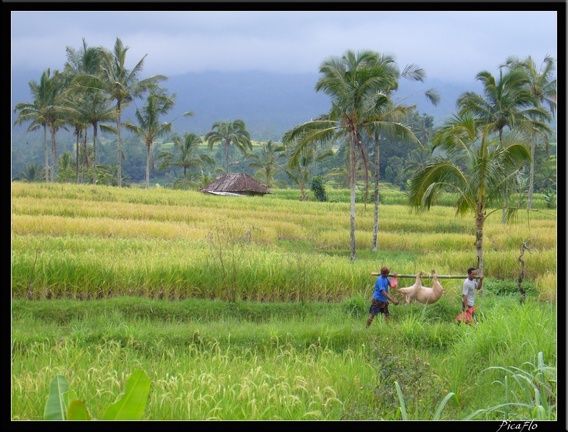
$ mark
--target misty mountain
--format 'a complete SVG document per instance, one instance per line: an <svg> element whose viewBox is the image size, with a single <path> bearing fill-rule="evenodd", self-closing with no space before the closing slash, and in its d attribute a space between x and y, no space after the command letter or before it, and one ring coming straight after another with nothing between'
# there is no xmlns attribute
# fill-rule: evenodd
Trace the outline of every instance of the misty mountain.
<svg viewBox="0 0 568 432"><path fill-rule="evenodd" d="M330 98L323 93L314 90L319 74L291 74L250 71L248 72L212 72L190 73L170 77L161 84L171 93L176 93L176 104L163 121L174 121L174 130L181 134L187 131L202 135L209 131L214 122L219 121L242 119L245 123L253 140L260 141L272 140L280 141L284 133L296 125L310 120L328 111L330 107ZM434 116L436 126L454 113L457 97L466 90L480 92L480 85L471 78L471 85L465 84L444 83L438 80L427 80L423 83L401 79L395 97L396 102L408 105L415 104L419 112ZM28 102L32 99L28 83L31 80L39 81L41 74L20 73L12 72L12 109L18 102ZM429 103L423 93L430 88L436 89L441 97L440 104L435 107ZM133 117L134 109L142 107L143 101L138 98L126 109L124 119ZM183 113L189 111L195 114L190 117L183 117Z"/></svg>

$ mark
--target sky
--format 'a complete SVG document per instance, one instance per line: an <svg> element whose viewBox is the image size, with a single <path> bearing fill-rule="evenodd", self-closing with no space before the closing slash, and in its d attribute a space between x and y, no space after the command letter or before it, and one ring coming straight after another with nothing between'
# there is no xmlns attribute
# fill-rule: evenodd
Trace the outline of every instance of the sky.
<svg viewBox="0 0 568 432"><path fill-rule="evenodd" d="M229 10L217 11L90 11L11 11L11 71L37 71L37 80L46 68L62 70L66 59L66 46L80 50L84 39L89 47L103 46L111 50L118 36L128 48L126 65L132 67L145 56L142 77L159 74L171 77L189 72L254 70L289 73L317 73L322 62L331 57L340 57L348 50L370 50L393 56L400 69L413 63L425 70L427 79L437 79L449 82L474 82L476 73L486 70L497 75L499 66L511 55L523 59L531 55L538 66L547 54L557 59L558 11L536 10L536 3L533 11L380 11L278 11L274 12Z"/></svg>

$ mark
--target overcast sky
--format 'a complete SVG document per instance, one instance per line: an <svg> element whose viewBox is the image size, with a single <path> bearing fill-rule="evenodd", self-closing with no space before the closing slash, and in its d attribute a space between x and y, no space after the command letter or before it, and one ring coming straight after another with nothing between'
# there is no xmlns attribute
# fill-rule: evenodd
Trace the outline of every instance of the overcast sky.
<svg viewBox="0 0 568 432"><path fill-rule="evenodd" d="M307 11L265 12L237 11L201 12L164 11L90 12L56 12L11 11L11 59L13 72L24 69L38 71L37 81L42 71L48 68L61 70L66 60L66 47L81 49L83 37L89 47L100 46L112 49L118 36L128 48L127 66L131 67L147 53L141 77L157 74L172 76L188 72L261 70L276 72L299 72L318 73L320 64L331 56L341 56L348 50L371 50L393 56L401 69L408 64L416 64L425 70L428 78L454 82L475 81L475 75L485 69L496 75L499 66L510 56L525 58L530 54L539 65L547 54L557 58L557 11L496 11L474 12L437 11L397 12L391 11L339 12Z"/></svg>

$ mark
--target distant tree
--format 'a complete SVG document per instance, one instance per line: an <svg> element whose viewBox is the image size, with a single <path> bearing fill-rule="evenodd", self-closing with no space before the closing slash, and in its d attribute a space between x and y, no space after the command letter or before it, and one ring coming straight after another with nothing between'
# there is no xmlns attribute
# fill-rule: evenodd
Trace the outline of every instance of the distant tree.
<svg viewBox="0 0 568 432"><path fill-rule="evenodd" d="M26 182L37 182L41 180L43 174L43 170L41 165L37 163L30 164L24 164L24 168L14 179L14 180Z"/></svg>
<svg viewBox="0 0 568 432"><path fill-rule="evenodd" d="M249 133L243 121L239 119L232 121L220 121L213 123L210 131L204 136L210 149L217 143L224 145L225 155L225 172L229 174L229 149L232 144L241 151L246 157L248 150L252 150L252 145Z"/></svg>
<svg viewBox="0 0 568 432"><path fill-rule="evenodd" d="M116 119L116 109L110 106L110 95L106 94L100 86L89 86L81 84L89 81L89 77L100 77L102 52L100 48L89 47L83 37L83 45L78 51L71 47L66 48L67 61L65 65L65 72L70 80L67 96L69 105L73 108L74 113L72 121L77 139L76 160L77 181L79 181L79 175L78 171L80 163L88 168L92 162L93 184L97 184L97 142L99 129L117 133L116 129L106 124ZM79 148L79 140L83 125L91 125L93 130L92 158L89 158L87 147L86 134L82 152Z"/></svg>
<svg viewBox="0 0 568 432"><path fill-rule="evenodd" d="M318 201L322 202L326 202L327 200L327 196L322 176L314 176L312 179L311 189L315 196Z"/></svg>
<svg viewBox="0 0 568 432"><path fill-rule="evenodd" d="M25 102L17 103L13 111L19 115L13 124L21 124L30 122L27 132L42 128L44 133L45 161L45 178L46 182L55 181L56 161L56 134L64 122L64 113L65 109L62 104L61 96L63 88L59 72L56 70L52 76L49 68L42 73L39 83L33 80L28 83L34 100L33 102ZM49 159L50 152L48 146L47 133L49 129L51 140L51 158L53 166L50 168Z"/></svg>
<svg viewBox="0 0 568 432"><path fill-rule="evenodd" d="M134 98L139 97L148 89L150 85L167 79L167 77L162 75L155 75L139 81L138 77L142 70L146 55L130 70L126 68L126 55L129 48L124 46L120 38L117 38L112 52L104 48L101 48L101 74L102 80L99 76L95 77L99 82L99 87L105 90L115 102L117 141L117 186L122 187L122 174L121 163L123 156L122 152L121 137L122 111Z"/></svg>
<svg viewBox="0 0 568 432"><path fill-rule="evenodd" d="M160 151L157 158L162 161L158 168L161 171L168 168L175 167L183 168L183 183L191 182L192 178L191 171L198 173L197 177L203 177L203 169L206 165L215 166L215 160L211 156L200 151L200 147L203 138L193 133L186 132L183 138L177 135L172 138L174 146L170 149Z"/></svg>
<svg viewBox="0 0 568 432"><path fill-rule="evenodd" d="M73 155L69 152L66 151L60 155L58 163L59 168L57 175L57 180L60 182L69 182L73 181L75 177L74 162Z"/></svg>
<svg viewBox="0 0 568 432"><path fill-rule="evenodd" d="M265 183L269 189L274 182L275 176L283 169L286 147L280 144L275 144L271 139L268 142L262 145L260 151L257 153L251 153L250 156L251 162L248 164L253 168L259 168L254 177Z"/></svg>
<svg viewBox="0 0 568 432"><path fill-rule="evenodd" d="M291 148L289 151L295 155L294 162L289 161L285 171L292 184L297 185L300 191L300 201L307 201L307 193L306 189L309 183L312 170L314 165L318 162L333 155L333 150L319 146L317 147L308 147L304 146L298 154L297 149Z"/></svg>
<svg viewBox="0 0 568 432"><path fill-rule="evenodd" d="M555 69L555 61L552 57L546 55L539 69L535 63L532 57L528 56L525 60L520 60L516 57L509 57L506 62L505 66L511 69L519 69L525 71L529 79L530 92L534 96L537 106L545 105L551 114L553 119L555 119L557 94L557 81L554 77ZM532 199L534 187L535 167L536 136L539 129L546 144L546 153L548 157L549 142L548 138L549 132L545 129L541 128L537 129L536 128L532 130L533 139L531 141L531 156L528 193L527 208L532 209Z"/></svg>
<svg viewBox="0 0 568 432"><path fill-rule="evenodd" d="M150 163L152 151L152 146L155 140L171 132L173 126L171 122L160 122L160 115L165 114L172 108L175 103L175 95L168 95L165 90L155 85L149 86L149 94L141 110L136 109L135 116L137 120L138 124L133 124L128 121L125 125L126 128L138 136L143 144L146 146L146 168L145 187L149 189Z"/></svg>

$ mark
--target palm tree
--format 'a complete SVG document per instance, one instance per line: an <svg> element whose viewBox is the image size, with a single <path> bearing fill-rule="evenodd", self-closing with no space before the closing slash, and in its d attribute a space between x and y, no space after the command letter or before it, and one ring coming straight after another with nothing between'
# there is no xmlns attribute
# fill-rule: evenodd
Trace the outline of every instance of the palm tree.
<svg viewBox="0 0 568 432"><path fill-rule="evenodd" d="M295 153L295 157L291 158L285 171L292 183L297 185L300 190L300 201L306 201L307 199L306 188L309 182L310 177L314 164L334 154L331 148L325 148L310 146L311 147L304 146L298 155L297 150L292 149L292 153Z"/></svg>
<svg viewBox="0 0 568 432"><path fill-rule="evenodd" d="M476 79L482 82L485 98L473 92L465 92L458 98L457 103L459 115L474 115L479 124L488 126L488 132L498 132L499 142L503 142L503 134L506 127L510 130L516 127L528 130L535 130L545 131L550 128L544 123L550 119L548 112L537 104L537 100L530 90L529 86L530 82L526 73L518 68L509 70L503 73L503 67L499 71L499 79L496 79L489 71L483 71L477 74ZM506 217L506 208L508 197L508 183L502 183L503 205L502 222L505 223Z"/></svg>
<svg viewBox="0 0 568 432"><path fill-rule="evenodd" d="M270 188L276 174L283 169L280 162L285 155L285 146L279 144L275 144L271 139L265 144L263 145L259 153L260 154L254 153L249 156L253 159L250 163L250 167L259 168L255 176L257 178L264 182L268 188Z"/></svg>
<svg viewBox="0 0 568 432"><path fill-rule="evenodd" d="M229 150L232 143L247 157L247 150L252 150L252 145L249 132L247 130L245 124L242 120L238 119L234 121L220 121L213 123L210 131L204 136L210 149L217 143L224 143L225 157L225 172L229 174Z"/></svg>
<svg viewBox="0 0 568 432"><path fill-rule="evenodd" d="M138 125L133 124L128 121L125 125L126 128L137 135L146 146L147 153L146 156L146 180L145 187L149 188L150 165L152 146L155 140L171 132L173 125L171 122L166 122L160 123L160 115L165 114L172 108L175 103L175 95L168 96L165 90L155 85L151 85L148 97L141 111L136 109L135 116L138 122Z"/></svg>
<svg viewBox="0 0 568 432"><path fill-rule="evenodd" d="M45 162L45 181L49 183L51 170L49 163L49 150L47 136L48 128L52 136L52 159L53 157L54 135L56 131L56 119L60 117L56 109L57 105L56 99L60 88L58 83L57 70L52 77L51 72L49 68L42 73L39 83L32 79L28 84L34 99L34 102L22 102L15 105L14 112L18 112L18 117L13 124L22 124L27 122L31 122L27 129L27 133L42 127L44 134Z"/></svg>
<svg viewBox="0 0 568 432"><path fill-rule="evenodd" d="M117 159L117 186L122 187L122 177L121 162L122 158L121 133L121 125L122 111L134 98L139 97L147 90L150 85L166 79L164 75L156 75L139 81L137 76L141 73L146 55L130 70L126 68L126 55L129 47L124 46L120 38L117 38L112 52L101 47L101 70L103 87L106 91L116 103Z"/></svg>
<svg viewBox="0 0 568 432"><path fill-rule="evenodd" d="M439 148L447 153L448 157L440 158L428 164L411 177L409 192L409 202L416 210L429 209L442 193L449 191L457 194L456 213L463 215L471 211L475 215L476 231L475 242L478 274L483 278L483 237L484 221L496 210L489 210L492 206L501 204L501 191L503 183L517 172L522 164L530 159L530 154L520 134L512 133L503 138L503 142L489 140L491 125L485 125L480 127L472 115L454 116L434 134L433 149ZM451 157L462 157L462 162L456 163ZM515 208L509 208L508 217L514 214Z"/></svg>
<svg viewBox="0 0 568 432"><path fill-rule="evenodd" d="M380 120L380 103L385 100L385 94L380 92L397 88L397 71L390 60L372 51L355 52L348 50L341 58L333 57L324 61L320 67L320 78L316 84L315 91L322 91L332 98L332 106L330 112L316 119L295 127L284 134L283 140L284 144L295 143L296 149L290 162L292 166L296 164L305 147L334 140L346 139L349 146L348 160L350 193L350 239L351 261L356 260L355 223L356 174L359 159L366 165L367 158L361 138L361 133ZM409 134L407 138L412 139Z"/></svg>
<svg viewBox="0 0 568 432"><path fill-rule="evenodd" d="M202 138L194 133L186 132L183 138L177 135L173 137L173 149L169 150L162 150L158 155L158 159L163 160L158 169L161 171L167 168L174 167L179 167L183 169L183 176L186 181L188 178L188 171L196 169L203 169L207 163L213 167L216 161L210 156L199 151L199 147L202 143Z"/></svg>
<svg viewBox="0 0 568 432"><path fill-rule="evenodd" d="M14 180L17 180L25 182L36 182L40 180L42 176L42 168L41 164L35 163L29 164L24 164L24 168Z"/></svg>
<svg viewBox="0 0 568 432"><path fill-rule="evenodd" d="M83 44L81 49L77 50L71 47L66 48L67 61L65 65L65 73L72 78L68 92L69 102L75 111L76 125L76 134L80 132L77 128L81 122L93 126L93 184L97 184L97 166L96 147L99 129L117 133L115 129L103 123L114 121L116 117L114 107L110 107L110 97L99 87L91 85L87 86L81 84L89 81L89 77L96 77L100 74L101 58L101 49L87 46L86 41L83 37ZM82 160L87 161L87 150L85 145ZM77 180L78 182L79 151L77 147Z"/></svg>
<svg viewBox="0 0 568 432"><path fill-rule="evenodd" d="M525 71L529 79L530 92L534 96L538 106L546 105L554 120L555 119L557 92L557 80L553 77L555 70L555 62L553 58L547 55L544 59L539 69L530 55L523 62L516 57L509 57L506 62L505 66L511 69L520 69ZM531 142L531 155L529 185L527 206L528 210L532 208L532 199L534 187L534 170L536 143L536 134L533 133L533 139ZM544 132L543 136L546 144L546 153L548 157L549 147L548 134Z"/></svg>

